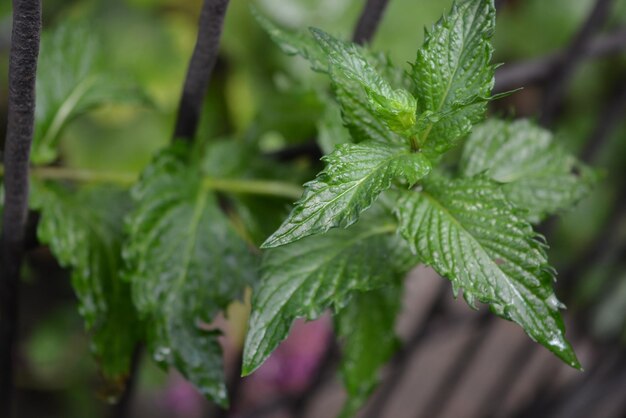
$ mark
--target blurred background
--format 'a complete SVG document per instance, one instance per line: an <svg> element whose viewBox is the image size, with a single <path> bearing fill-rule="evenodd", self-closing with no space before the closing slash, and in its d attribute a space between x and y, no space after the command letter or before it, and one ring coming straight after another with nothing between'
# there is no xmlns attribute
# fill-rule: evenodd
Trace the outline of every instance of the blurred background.
<svg viewBox="0 0 626 418"><path fill-rule="evenodd" d="M504 63L497 75L496 90L525 89L492 105L492 114L513 118L529 117L554 130L561 144L606 174L592 195L573 210L540 226L551 244L550 259L559 272L556 294L569 306L565 314L570 338L586 371L582 374L570 369L528 338L519 327L468 308L462 300L453 300L450 284L426 268L416 268L407 279L403 312L396 327L405 344L383 372L381 385L361 414L365 417L626 417L626 90L626 0L505 0L497 2L499 14L495 37L496 61ZM109 394L90 355L88 335L84 331L67 271L59 267L45 247L30 250L22 295L18 375L20 417L330 417L340 410L344 396L335 368L339 355L328 318L295 325L290 337L255 375L242 380L237 378L248 307L232 305L223 338L233 409L224 413L206 401L175 372L165 373L144 356L138 356L135 378L118 406L108 404ZM200 0L44 0L44 29L49 32L65 22L86 23L99 41L93 45L104 58L106 71L137 82L149 98L145 105L125 104L100 108L75 120L61 135L61 162L66 167L138 173L170 139L184 75L195 41ZM294 28L318 27L348 39L365 1L361 0L232 0L227 14L221 52L204 109L200 138L254 137L263 152L304 148L316 134L316 122L325 108L315 91L327 83L301 60L284 56L249 14L252 2L273 20ZM411 62L423 37L423 28L432 24L452 3L447 0L391 0L372 44L375 49L389 51L395 63ZM0 133L6 129L8 47L10 42L10 1L3 1L0 12ZM285 153L301 170L305 179L318 167L316 152Z"/></svg>

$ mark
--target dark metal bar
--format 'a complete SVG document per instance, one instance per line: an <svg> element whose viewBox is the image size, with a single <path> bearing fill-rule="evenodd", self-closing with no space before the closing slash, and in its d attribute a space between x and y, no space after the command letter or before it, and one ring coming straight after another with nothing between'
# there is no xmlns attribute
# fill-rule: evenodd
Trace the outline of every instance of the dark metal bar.
<svg viewBox="0 0 626 418"><path fill-rule="evenodd" d="M8 121L4 152L4 179L5 199L2 223L1 249L0 308L0 416L9 417L13 408L12 401L14 394L13 382L14 352L17 334L20 270L23 258L28 206L29 180L29 159L34 127L35 95L35 82L41 30L41 0L13 0L13 22L9 70L9 88Z"/></svg>
<svg viewBox="0 0 626 418"><path fill-rule="evenodd" d="M232 366L227 378L227 387L230 403L233 407L238 405L243 382L243 378L241 376L241 372L243 361L243 353L239 350L236 355L236 362ZM212 404L209 409L208 413L206 415L207 418L228 418L231 414L230 409L224 409L214 404Z"/></svg>
<svg viewBox="0 0 626 418"><path fill-rule="evenodd" d="M303 157L307 157L313 160L318 160L323 156L323 152L315 140L314 139L303 143L289 146L273 152L266 154L268 158L283 162L290 161Z"/></svg>
<svg viewBox="0 0 626 418"><path fill-rule="evenodd" d="M605 255L618 238L614 233L619 229L615 226L621 222L623 212L626 208L626 198L620 198L605 226L581 257L577 257L575 262L565 271L561 280L569 294L584 275L585 269L594 265ZM622 116L626 110L626 83L618 89L613 96L602 110L599 116L598 121L581 154L581 159L589 163L593 163L609 136L619 125L622 120ZM480 416L495 416L501 403L512 388L517 376L517 365L527 363L534 351L534 345L524 342L510 358L505 367L501 381L511 383L506 385L500 385L492 390L481 406L480 411ZM537 391L547 393L547 383L552 381L548 379L541 379L542 386ZM581 314L576 317L582 321L587 315Z"/></svg>
<svg viewBox="0 0 626 418"><path fill-rule="evenodd" d="M293 417L303 417L311 400L318 392L328 380L328 378L332 375L332 371L335 367L340 354L339 348L332 334L327 343L328 344L319 366L315 374L304 391L290 401L289 408Z"/></svg>
<svg viewBox="0 0 626 418"><path fill-rule="evenodd" d="M588 396L594 393L596 388L603 386L602 382L610 380L613 374L622 370L623 362L620 357L624 354L619 350L615 350L611 353L605 350L604 355L596 357L594 364L589 370L588 375L577 381L567 386L560 391L553 401L546 404L539 410L535 410L536 415L524 415L527 417L533 416L568 417L579 417L580 415L571 413L576 410L596 406L595 402ZM570 415L563 415L567 410ZM582 415L583 416L594 416L592 415Z"/></svg>
<svg viewBox="0 0 626 418"><path fill-rule="evenodd" d="M559 368L561 366L557 363L550 363L543 369L539 379L537 380L541 383L538 387L534 388L532 399L528 401L525 405L521 405L512 415L517 418L521 416L539 416L539 411L543 411L554 395L559 375ZM534 415L524 415L527 411L538 411Z"/></svg>
<svg viewBox="0 0 626 418"><path fill-rule="evenodd" d="M314 375L308 383L307 387L298 394L289 394L272 399L267 403L256 408L248 413L241 415L245 418L258 418L268 416L280 415L280 412L285 412L290 411L289 415L295 417L304 416L310 401L318 391L328 380L336 364L339 357L339 348L333 336L329 336L329 340L318 367Z"/></svg>
<svg viewBox="0 0 626 418"><path fill-rule="evenodd" d="M587 163L591 163L595 161L604 144L619 125L624 122L624 114L626 114L626 83L622 83L622 85L616 89L614 94L603 108L600 114L594 130L589 138L580 154L580 158ZM626 38L624 42L626 46Z"/></svg>
<svg viewBox="0 0 626 418"><path fill-rule="evenodd" d="M137 390L138 380L138 375L140 366L144 351L144 344L138 344L135 348L132 355L129 373L125 385L124 391L116 404L110 409L110 418L127 418L131 416L133 399Z"/></svg>
<svg viewBox="0 0 626 418"><path fill-rule="evenodd" d="M581 61L582 61L582 53L586 44L588 44L591 38L603 25L609 15L613 0L596 0L596 2L587 18L572 40L563 57L550 78L549 83L546 83L542 108L542 112L540 116L540 123L547 126L551 124L562 101L569 80Z"/></svg>
<svg viewBox="0 0 626 418"><path fill-rule="evenodd" d="M211 76L217 60L224 19L228 4L228 0L204 0L199 20L199 27L197 41L188 69L180 102L174 134L174 137L188 140L192 140L196 133L202 110L204 99Z"/></svg>
<svg viewBox="0 0 626 418"><path fill-rule="evenodd" d="M389 0L367 0L354 31L352 39L354 43L362 44L369 43L372 39L384 14L387 5Z"/></svg>
<svg viewBox="0 0 626 418"><path fill-rule="evenodd" d="M525 339L519 343L507 360L507 363L497 380L497 384L489 390L478 409L478 416L485 417L493 417L497 415L511 390L514 389L514 384L517 380L520 374L520 370L523 365L527 364L535 352L536 346L534 342Z"/></svg>
<svg viewBox="0 0 626 418"><path fill-rule="evenodd" d="M447 402L446 401L451 398L458 388L463 376L465 375L476 356L480 353L480 350L487 339L487 334L490 330L493 317L489 310L485 310L480 316L474 326L473 335L463 344L456 357L443 373L443 377L437 386L433 396L427 403L423 410L418 412L415 416L422 417L435 418L441 414Z"/></svg>
<svg viewBox="0 0 626 418"><path fill-rule="evenodd" d="M534 85L545 82L554 71L556 66L565 59L565 51L561 51L526 61L504 65L496 71L496 83L493 92L498 93L525 86ZM626 29L622 28L607 35L599 36L584 45L580 52L580 60L596 58L614 54L626 50Z"/></svg>

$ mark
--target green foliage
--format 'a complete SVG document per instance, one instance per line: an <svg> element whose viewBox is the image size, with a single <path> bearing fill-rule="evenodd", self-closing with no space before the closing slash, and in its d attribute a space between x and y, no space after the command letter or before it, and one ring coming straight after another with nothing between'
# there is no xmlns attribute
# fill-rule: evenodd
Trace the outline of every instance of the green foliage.
<svg viewBox="0 0 626 418"><path fill-rule="evenodd" d="M344 230L335 230L323 235L306 238L265 252L261 268L261 282L254 294L252 315L244 353L243 374L249 374L255 370L287 335L292 322L298 317L304 317L310 320L315 319L329 308L338 311L346 306L354 291L366 291L379 288L401 280L407 269L406 256L401 255L404 246L394 234L396 224L387 216L375 216Z"/></svg>
<svg viewBox="0 0 626 418"><path fill-rule="evenodd" d="M256 11L253 7L252 12L259 23L285 54L292 55L299 55L308 60L311 64L313 69L317 71L326 71L328 64L328 59L326 55L318 46L312 37L296 31L292 31L279 27Z"/></svg>
<svg viewBox="0 0 626 418"><path fill-rule="evenodd" d="M74 172L72 177L41 180L59 167L34 167L32 205L42 213L38 234L62 265L71 268L73 283L85 321L93 336L93 350L107 378L122 380L128 371L132 352L138 341L145 342L154 360L164 368L175 367L205 395L224 407L228 401L215 317L251 286L253 290L252 311L243 356L243 374L252 374L287 336L295 318L315 319L330 310L343 351L341 373L349 396L342 415L353 416L376 387L379 370L399 346L393 331L407 271L421 261L449 279L472 307L478 302L489 304L495 314L519 324L530 336L575 368L580 366L565 333L553 285L555 274L546 257L545 245L530 224L567 209L587 194L598 176L564 151L549 133L527 121L491 120L476 126L484 117L494 81L491 40L496 26L493 0L462 0L428 31L412 66L395 65L386 54L334 38L320 29L299 32L283 29L257 13L256 19L286 54L303 56L330 86L303 91L296 86L279 99L269 97L267 86L258 93L264 107L244 137L172 144L155 157L137 181L134 173L115 175ZM99 42L87 28L64 26L44 37L38 82L38 105L33 157L34 166L57 162L60 152L58 142L64 128L78 116L105 103L146 102L142 94L108 70ZM315 121L324 155L322 172L301 187L320 167L298 158L291 166L279 162L280 157L264 155L264 136L295 142L312 134ZM439 165L442 155L456 147L469 135L457 167ZM67 183L69 181L120 181L132 191ZM225 99L243 94L227 79L222 93ZM224 132L231 121L222 122L209 131ZM289 214L285 200L300 197ZM256 244L267 250L258 258Z"/></svg>
<svg viewBox="0 0 626 418"><path fill-rule="evenodd" d="M416 61L412 68L411 76L415 84L415 92L418 102L418 113L432 115L432 120L424 124L418 131L419 143L429 156L436 156L454 147L471 129L473 124L483 118L486 108L485 98L489 96L494 83L494 66L490 64L493 48L490 43L495 27L495 9L491 0L466 0L453 6L449 14L445 16L428 32L423 46L418 51Z"/></svg>
<svg viewBox="0 0 626 418"><path fill-rule="evenodd" d="M344 127L341 114L341 109L334 102L328 101L325 112L317 123L318 136L317 141L325 155L333 152L336 146L353 141L348 130Z"/></svg>
<svg viewBox="0 0 626 418"><path fill-rule="evenodd" d="M341 370L349 398L342 412L342 416L353 416L375 388L378 382L378 374L380 367L388 361L400 344L394 332L394 325L400 306L400 299L403 287L396 285L382 288L367 292L356 293L348 305L337 313L335 320L335 328L338 336L344 340L343 355Z"/></svg>
<svg viewBox="0 0 626 418"><path fill-rule="evenodd" d="M312 30L316 37L303 33L280 28L256 13L257 19L283 51L291 55L299 55L309 61L313 70L330 74L335 100L341 105L341 112L345 125L349 130L354 142L373 140L385 143L392 142L402 143L401 137L387 128L387 123L378 116L380 112L387 113L386 120L394 120L399 112L407 119L406 110L402 113L403 108L402 103L413 101L408 93L398 88L410 85L410 81L404 76L404 72L392 65L386 55L373 53L359 46L341 42L318 30ZM388 109L380 102L386 96L378 94L382 88L391 96L398 96L400 105ZM397 89L398 93L394 94L392 87ZM366 92L369 87L371 98ZM332 58L327 55L333 51ZM340 52L347 52L345 56ZM409 121L412 115L408 115Z"/></svg>
<svg viewBox="0 0 626 418"><path fill-rule="evenodd" d="M399 133L409 132L415 123L415 115L417 103L415 98L407 91L403 89L395 89L379 74L373 65L369 64L365 56L356 45L342 42L319 30L312 29L313 35L328 58L330 74L337 84L341 84L341 79L345 78L359 84L365 91L369 100L369 104L377 116L393 131Z"/></svg>
<svg viewBox="0 0 626 418"><path fill-rule="evenodd" d="M36 164L44 164L52 162L58 157L57 143L63 130L70 121L90 110L106 104L119 103L148 103L147 97L136 87L122 76L113 74L106 69L105 58L101 44L92 29L83 24L66 24L49 33L45 33L41 42L41 49L38 67L36 91L37 95L36 118L31 160Z"/></svg>
<svg viewBox="0 0 626 418"><path fill-rule="evenodd" d="M333 153L323 158L327 163L326 169L314 180L305 185L305 193L287 219L275 233L265 241L262 248L269 248L283 245L313 234L324 232L333 227L346 227L357 221L360 214L369 207L379 194L389 188L394 180L401 178L411 186L430 172L430 163L422 154L410 152L409 148L395 147L371 141L358 144L346 144L338 146Z"/></svg>
<svg viewBox="0 0 626 418"><path fill-rule="evenodd" d="M133 350L142 335L138 318L131 300L130 287L120 276L121 267L122 221L130 206L130 199L125 191L114 188L95 187L74 191L57 184L36 182L31 192L31 205L41 213L38 229L38 239L49 247L61 265L72 269L72 284L80 303L79 310L92 334L92 349L105 376L111 379L123 379L128 373Z"/></svg>
<svg viewBox="0 0 626 418"><path fill-rule="evenodd" d="M462 288L464 297L471 306L475 306L475 300L490 304L493 312L522 326L530 337L544 345L571 366L579 368L579 364L571 347L564 337L564 328L559 309L563 307L553 292L554 271L548 263L544 243L539 240L529 223L515 215L515 210L496 183L480 176L458 180L428 179L419 193L405 192L398 203L399 231L426 265L431 266L441 275L451 280L456 292Z"/></svg>
<svg viewBox="0 0 626 418"><path fill-rule="evenodd" d="M545 244L529 223L569 207L588 193L595 175L555 145L551 135L527 122L490 121L472 129L484 116L494 82L491 39L495 28L495 9L491 0L468 0L457 3L428 33L409 72L405 74L385 56L337 39L317 29L310 30L319 50L303 34L281 30L260 18L282 49L310 60L314 70L328 74L336 104L330 103L318 126L326 165L315 180L305 184L305 192L283 224L262 244L267 250L262 265L262 279L254 294L250 327L244 351L244 375L253 372L287 335L292 322L299 317L314 319L325 309L333 311L337 333L344 341L342 372L349 397L342 414L353 415L376 385L378 368L392 355L396 345L392 330L401 295L400 276L411 266L400 261L400 250L381 258L382 237L369 232L384 224L385 234L399 233L421 261L452 281L455 293L461 291L472 308L479 302L489 304L494 314L517 323L533 338L574 368L581 367L566 337L559 302L552 288L556 273L547 260ZM442 154L455 147L472 132L459 165L460 179L443 169L434 170ZM381 204L397 214L397 223L382 223L381 210L364 213L381 193L389 189ZM391 267L398 261L403 268Z"/></svg>
<svg viewBox="0 0 626 418"><path fill-rule="evenodd" d="M148 326L148 342L154 359L165 367L174 365L204 394L223 406L228 403L223 373L221 350L217 341L218 331L210 325L216 314L241 295L245 286L254 283L256 269L254 258L244 240L239 237L227 218L220 210L216 195L205 186L198 167L198 161L193 161L188 144L177 142L157 156L155 160L144 172L139 182L131 191L136 207L127 220L128 239L124 248L124 256L127 263L127 278L132 283L134 302Z"/></svg>
<svg viewBox="0 0 626 418"><path fill-rule="evenodd" d="M588 194L597 177L593 171L582 164L556 144L551 133L526 120L509 122L493 119L475 127L464 148L460 164L461 172L464 176L472 176L485 172L494 180L504 184L502 189L511 203L515 206L526 211L525 216L532 222L539 222L548 215L568 208Z"/></svg>

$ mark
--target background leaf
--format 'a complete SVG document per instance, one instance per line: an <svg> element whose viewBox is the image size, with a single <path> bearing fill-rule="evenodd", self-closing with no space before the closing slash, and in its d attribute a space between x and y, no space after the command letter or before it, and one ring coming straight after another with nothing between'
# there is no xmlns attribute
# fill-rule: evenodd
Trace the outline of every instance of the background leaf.
<svg viewBox="0 0 626 418"><path fill-rule="evenodd" d="M223 406L228 404L223 374L221 350L217 341L218 331L210 325L216 314L241 295L245 286L254 282L256 275L256 262L246 243L238 236L225 215L221 212L216 196L204 187L198 163L191 160L187 143L178 142L159 155L145 171L132 193L136 208L127 220L128 240L123 251L128 267L127 275L132 284L135 304L149 325L149 344L155 360L164 366L174 366L204 394Z"/></svg>
<svg viewBox="0 0 626 418"><path fill-rule="evenodd" d="M127 192L113 188L97 187L73 190L57 184L34 182L31 194L31 206L41 212L37 233L40 241L48 246L61 265L72 269L72 284L80 303L79 311L85 320L86 326L92 333L92 350L97 358L105 376L111 379L123 380L128 373L134 348L142 334L138 318L132 303L129 285L121 279L121 251L123 218L130 208L130 200Z"/></svg>
<svg viewBox="0 0 626 418"><path fill-rule="evenodd" d="M402 286L394 285L367 292L355 292L349 303L335 317L335 328L338 335L344 341L341 371L349 397L341 416L354 416L357 411L365 402L378 383L380 368L388 361L399 346L399 342L394 331L395 320L401 306Z"/></svg>
<svg viewBox="0 0 626 418"><path fill-rule="evenodd" d="M579 162L554 142L552 133L526 120L519 120L510 122L492 119L475 127L464 148L460 164L462 175L470 177L483 172L493 179L504 184L503 189L508 199L513 205L526 211L525 216L532 222L539 222L548 215L570 208L577 202L588 194L597 177L593 171Z"/></svg>
<svg viewBox="0 0 626 418"><path fill-rule="evenodd" d="M59 137L65 126L74 118L96 107L113 103L149 103L147 96L122 75L108 72L105 65L106 58L99 41L93 30L83 24L70 23L57 27L53 32L45 33L42 39L37 78L36 92L37 96L36 116L31 161L36 164L45 164L54 161L58 155L57 145Z"/></svg>
<svg viewBox="0 0 626 418"><path fill-rule="evenodd" d="M329 99L324 113L317 123L317 141L324 154L329 154L333 152L338 145L353 142L349 132L344 125L339 106Z"/></svg>
<svg viewBox="0 0 626 418"><path fill-rule="evenodd" d="M299 55L308 60L315 71L325 72L328 68L328 58L315 41L308 33L283 28L277 25L253 8L252 11L257 21L270 36L272 40L276 43L285 54L292 55Z"/></svg>

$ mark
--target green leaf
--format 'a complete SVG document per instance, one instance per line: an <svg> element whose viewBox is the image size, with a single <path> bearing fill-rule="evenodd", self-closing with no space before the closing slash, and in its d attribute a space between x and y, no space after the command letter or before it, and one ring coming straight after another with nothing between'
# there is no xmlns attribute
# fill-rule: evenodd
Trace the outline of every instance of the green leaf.
<svg viewBox="0 0 626 418"><path fill-rule="evenodd" d="M491 305L492 310L498 315L521 325L530 337L543 345L572 367L580 368L579 361L565 337L564 325L559 310L563 306L557 299L553 291L554 271L548 263L544 244L539 241L530 224L516 215L514 209L506 199L497 183L481 177L453 180L438 179L427 182L421 192L405 192L398 204L399 230L426 265L432 266L438 273L450 279L456 291L463 288L463 295L472 307L475 299Z"/></svg>
<svg viewBox="0 0 626 418"><path fill-rule="evenodd" d="M318 130L317 141L321 148L324 154L329 154L333 152L338 145L353 142L349 132L344 125L343 122L340 109L338 105L328 99L324 113L318 122L317 126Z"/></svg>
<svg viewBox="0 0 626 418"><path fill-rule="evenodd" d="M276 232L264 242L262 248L269 248L283 245L310 235L324 232L334 227L346 227L357 221L361 213L370 207L379 194L390 187L394 180L402 178L411 186L429 173L431 168L430 162L420 153L411 153L408 149L371 141L358 144L345 144L340 146L331 154L323 158L327 164L325 170L320 173L316 179L305 184L305 191L301 200L297 202L290 215Z"/></svg>
<svg viewBox="0 0 626 418"><path fill-rule="evenodd" d="M73 190L51 183L33 182L31 193L31 206L42 213L38 226L38 239L43 243L47 244L61 265L72 269L72 284L80 303L79 311L85 320L86 326L92 333L92 350L99 362L104 375L113 380L123 379L128 374L133 350L141 335L138 318L132 303L129 284L122 280L120 272L122 267L121 250L123 217L130 208L130 200L127 193L117 189L101 187Z"/></svg>
<svg viewBox="0 0 626 418"><path fill-rule="evenodd" d="M252 7L252 12L258 22L285 54L290 55L299 55L308 60L315 71L323 72L327 71L328 63L328 59L326 55L312 37L307 33L282 28L260 14L256 8Z"/></svg>
<svg viewBox="0 0 626 418"><path fill-rule="evenodd" d="M174 366L204 394L225 407L228 401L224 381L221 352L217 339L219 332L209 325L217 313L242 294L245 287L253 282L256 276L256 262L245 242L238 236L225 215L221 212L216 196L204 187L198 164L192 161L187 143L178 142L159 155L145 171L131 194L137 207L127 220L128 239L124 249L124 254L128 268L127 274L132 283L135 304L149 326L149 343L154 359L165 367Z"/></svg>
<svg viewBox="0 0 626 418"><path fill-rule="evenodd" d="M470 132L472 125L484 117L487 101L494 83L494 66L490 64L493 48L490 43L495 27L495 9L492 0L465 0L452 6L450 13L442 18L426 35L424 44L417 54L417 58L412 70L412 77L415 83L415 96L418 102L418 113L433 113L440 116L434 122L426 124L419 132L419 143L426 154L434 156L439 155L454 147L466 135Z"/></svg>
<svg viewBox="0 0 626 418"><path fill-rule="evenodd" d="M34 164L41 165L54 161L58 157L57 143L64 128L76 117L92 109L106 104L127 102L145 104L149 102L145 94L121 75L107 72L105 64L106 57L92 28L78 24L66 24L43 36L38 67L36 91L37 100L34 135L31 159Z"/></svg>
<svg viewBox="0 0 626 418"><path fill-rule="evenodd" d="M345 125L349 132L353 142L375 141L384 144L393 144L402 145L407 142L399 135L392 131L377 113L373 107L371 101L361 86L357 83L348 79L335 75L333 78L332 87L335 97L341 108L341 114Z"/></svg>
<svg viewBox="0 0 626 418"><path fill-rule="evenodd" d="M331 76L333 90L337 100L341 106L342 115L346 126L349 130L354 142L373 140L385 143L394 143L401 144L405 142L399 135L391 131L380 115L376 112L376 102L369 98L361 84L334 72ZM308 33L296 32L281 28L256 12L255 14L259 22L284 52L290 55L299 55L308 60L315 72L329 72L329 59L316 40ZM387 56L383 54L375 54L357 45L350 46L365 58L367 62L371 62L382 75L388 77L394 88L402 89L407 84L402 72L392 66Z"/></svg>
<svg viewBox="0 0 626 418"><path fill-rule="evenodd" d="M312 237L278 248L266 251L263 256L261 281L254 293L252 313L244 351L243 375L247 375L256 370L286 336L292 323L299 316L311 320L317 318L329 307L337 311L346 306L353 291L367 291L388 285L399 280L407 270L406 249L401 241L394 233L396 226L392 219L369 215L368 219L344 230L335 230L323 235Z"/></svg>
<svg viewBox="0 0 626 418"><path fill-rule="evenodd" d="M416 111L417 101L409 92L401 88L395 90L378 72L373 65L368 62L365 55L357 45L340 41L318 29L311 29L315 38L328 57L331 75L335 83L341 84L341 78L335 77L338 75L359 84L366 91L371 107L379 118L383 120L392 131L403 134L411 130L416 120Z"/></svg>
<svg viewBox="0 0 626 418"><path fill-rule="evenodd" d="M201 164L202 173L211 181L215 180L240 179L244 181L248 180L279 181L288 178L294 183L304 181L312 175L308 169L303 173L291 166L282 164L275 159L260 157L261 152L255 145L245 141L237 140L212 140L206 144L206 149L201 152L202 157ZM285 198L281 196L267 196L244 193L237 193L231 190L220 197L229 208L228 214L231 220L240 227L247 239L251 240L255 245L259 245L278 228L289 212L289 207ZM293 185L294 192L300 187Z"/></svg>
<svg viewBox="0 0 626 418"><path fill-rule="evenodd" d="M379 378L379 369L388 361L400 345L393 328L399 311L402 291L402 286L389 286L368 292L355 292L348 305L335 316L335 328L339 337L344 340L341 372L349 397L342 412L342 416L354 416L378 384Z"/></svg>
<svg viewBox="0 0 626 418"><path fill-rule="evenodd" d="M526 210L525 216L532 222L539 222L548 215L567 209L588 194L597 177L593 171L579 162L555 143L551 133L527 120L510 122L494 119L475 127L464 148L461 163L461 171L464 176L472 176L484 172L493 179L504 184L503 189L509 201L515 206Z"/></svg>
<svg viewBox="0 0 626 418"><path fill-rule="evenodd" d="M228 139L222 140L212 140L203 146L204 150L195 151L202 155L200 164L200 168L203 174L209 177L216 178L235 178L240 177L247 173L252 165L257 162L253 157L260 152L256 147L238 140Z"/></svg>

